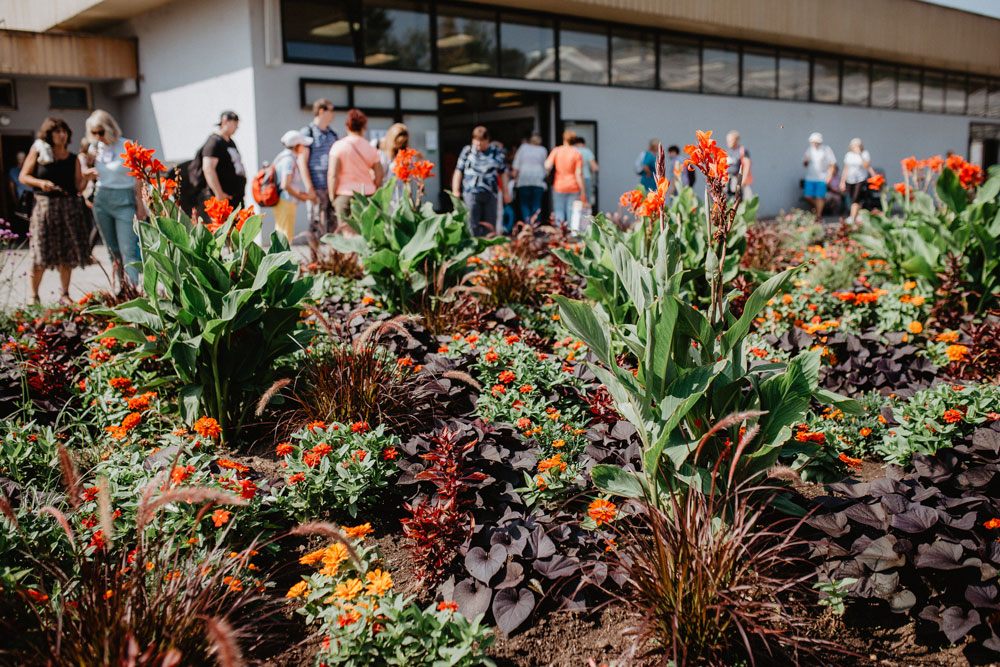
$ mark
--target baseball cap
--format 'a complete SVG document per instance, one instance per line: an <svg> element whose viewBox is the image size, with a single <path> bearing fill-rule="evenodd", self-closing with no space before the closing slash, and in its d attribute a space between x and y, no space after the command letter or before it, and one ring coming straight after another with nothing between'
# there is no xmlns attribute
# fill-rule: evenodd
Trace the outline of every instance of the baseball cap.
<svg viewBox="0 0 1000 667"><path fill-rule="evenodd" d="M289 130L281 137L281 143L288 148L292 148L298 145L310 146L313 142L312 138L306 136L299 131L295 130Z"/></svg>
<svg viewBox="0 0 1000 667"><path fill-rule="evenodd" d="M818 143L823 144L823 137L821 133L817 132L810 133L809 140L808 138L809 143Z"/></svg>
<svg viewBox="0 0 1000 667"><path fill-rule="evenodd" d="M220 126L224 120L230 120L239 121L239 117L235 111L229 110L223 111L220 115L220 120L215 124Z"/></svg>

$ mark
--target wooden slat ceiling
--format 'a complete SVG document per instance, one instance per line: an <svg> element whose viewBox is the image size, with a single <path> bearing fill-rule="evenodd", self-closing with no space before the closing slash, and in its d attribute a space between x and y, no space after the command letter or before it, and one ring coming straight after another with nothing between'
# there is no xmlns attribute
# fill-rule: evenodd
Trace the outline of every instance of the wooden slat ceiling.
<svg viewBox="0 0 1000 667"><path fill-rule="evenodd" d="M754 40L770 45L810 49L944 69L1000 76L1000 20L914 0L548 0L543 9L549 12L628 24L689 32L705 36ZM536 0L504 0L505 7L536 10L541 9ZM496 0L471 0L480 4L497 5Z"/></svg>
<svg viewBox="0 0 1000 667"><path fill-rule="evenodd" d="M0 30L0 74L95 79L99 80L120 79L136 79L138 74L136 41L132 40L73 34L37 33Z"/></svg>

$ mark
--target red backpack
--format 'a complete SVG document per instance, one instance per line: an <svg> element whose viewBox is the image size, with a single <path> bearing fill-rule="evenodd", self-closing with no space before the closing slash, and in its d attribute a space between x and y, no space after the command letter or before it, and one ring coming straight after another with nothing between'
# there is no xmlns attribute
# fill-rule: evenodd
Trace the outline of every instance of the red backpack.
<svg viewBox="0 0 1000 667"><path fill-rule="evenodd" d="M260 170L255 176L252 182L252 193L255 200L261 207L271 207L276 205L279 200L280 192L274 163Z"/></svg>

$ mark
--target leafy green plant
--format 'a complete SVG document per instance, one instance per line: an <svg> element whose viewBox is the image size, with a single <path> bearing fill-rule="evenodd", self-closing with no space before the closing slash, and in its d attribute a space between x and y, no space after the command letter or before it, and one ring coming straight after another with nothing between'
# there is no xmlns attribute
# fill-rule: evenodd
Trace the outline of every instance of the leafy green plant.
<svg viewBox="0 0 1000 667"><path fill-rule="evenodd" d="M858 581L852 577L847 577L825 582L818 582L812 586L816 590L821 594L818 604L829 607L832 613L838 616L842 616L845 611L845 603L849 595L849 588Z"/></svg>
<svg viewBox="0 0 1000 667"><path fill-rule="evenodd" d="M421 295L440 270L444 270L444 288L455 286L468 271L466 260L480 253L487 247L507 241L502 237L489 240L472 236L466 224L467 211L461 200L453 197L454 212L438 215L428 201L417 207L405 196L398 205L391 200L396 181L391 179L371 196L356 194L351 203L352 214L348 221L359 236L327 235L322 240L338 251L356 254L377 291L383 296L392 310L410 311L418 305Z"/></svg>
<svg viewBox="0 0 1000 667"><path fill-rule="evenodd" d="M145 296L109 310L97 309L97 313L111 315L124 324L102 335L140 344L139 355L156 355L169 360L181 384L180 399L183 416L190 424L199 413L218 420L225 440L236 434L244 424L255 400L277 379L279 359L307 342L311 333L298 322L314 284L310 276L299 276L298 260L280 235L274 234L267 252L253 241L261 229L261 217L232 213L213 234L206 225L192 223L172 202L160 198L155 188L152 193L153 211L149 223L139 223Z"/></svg>

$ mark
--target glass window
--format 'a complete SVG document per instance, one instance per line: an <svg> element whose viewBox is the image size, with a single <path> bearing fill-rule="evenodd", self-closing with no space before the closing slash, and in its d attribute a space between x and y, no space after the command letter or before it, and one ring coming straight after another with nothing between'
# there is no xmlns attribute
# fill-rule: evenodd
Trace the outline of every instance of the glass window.
<svg viewBox="0 0 1000 667"><path fill-rule="evenodd" d="M898 108L909 110L920 110L920 71L915 69L907 68L900 68L899 71L897 100L898 98Z"/></svg>
<svg viewBox="0 0 1000 667"><path fill-rule="evenodd" d="M988 97L988 116L995 118L1000 118L1000 81L992 80L990 85L990 89Z"/></svg>
<svg viewBox="0 0 1000 667"><path fill-rule="evenodd" d="M948 75L945 90L945 112L951 114L966 114L966 81L964 77L960 75Z"/></svg>
<svg viewBox="0 0 1000 667"><path fill-rule="evenodd" d="M321 0L282 0L281 10L285 57L291 61L300 60L336 63L354 63L356 59L355 52L355 36L360 26L352 16L349 3L328 3Z"/></svg>
<svg viewBox="0 0 1000 667"><path fill-rule="evenodd" d="M940 113L944 113L944 76L937 74L925 73L923 81L922 98L922 110L926 112Z"/></svg>
<svg viewBox="0 0 1000 667"><path fill-rule="evenodd" d="M51 109L68 109L86 110L90 108L89 99L89 88L85 85L68 85L51 85L48 87L49 93L49 105Z"/></svg>
<svg viewBox="0 0 1000 667"><path fill-rule="evenodd" d="M656 73L655 69L656 65L655 41L652 35L637 32L619 31L612 31L612 85L618 85L653 88L655 84Z"/></svg>
<svg viewBox="0 0 1000 667"><path fill-rule="evenodd" d="M872 69L871 96L871 103L873 107L888 108L895 108L897 99L896 86L896 71L895 67L875 64Z"/></svg>
<svg viewBox="0 0 1000 667"><path fill-rule="evenodd" d="M437 38L438 70L447 73L493 75L497 74L496 16L494 12L487 10L453 8L447 5L439 5L437 17Z"/></svg>
<svg viewBox="0 0 1000 667"><path fill-rule="evenodd" d="M742 58L742 94L746 96L765 98L777 98L777 59L774 52L745 49Z"/></svg>
<svg viewBox="0 0 1000 667"><path fill-rule="evenodd" d="M779 98L790 100L809 100L809 92L810 78L808 57L802 56L801 57L782 54L779 59L778 79L779 91Z"/></svg>
<svg viewBox="0 0 1000 667"><path fill-rule="evenodd" d="M0 108L16 108L16 99L13 80L0 80Z"/></svg>
<svg viewBox="0 0 1000 667"><path fill-rule="evenodd" d="M364 65L371 67L411 70L430 70L430 18L425 5L389 0L375 0L364 4L364 33L365 51Z"/></svg>
<svg viewBox="0 0 1000 667"><path fill-rule="evenodd" d="M500 33L500 72L501 76L533 80L555 80L554 24L552 20L543 18L536 19L519 17L515 15L501 14Z"/></svg>
<svg viewBox="0 0 1000 667"><path fill-rule="evenodd" d="M560 24L559 41L559 75L561 81L581 83L608 84L608 38L606 28L563 22Z"/></svg>
<svg viewBox="0 0 1000 667"><path fill-rule="evenodd" d="M698 92L700 87L700 50L697 40L686 40L669 36L662 36L660 47L660 84L662 89L669 90L691 92Z"/></svg>
<svg viewBox="0 0 1000 667"><path fill-rule="evenodd" d="M432 89L412 88L400 88L400 108L408 110L437 110L437 91Z"/></svg>
<svg viewBox="0 0 1000 667"><path fill-rule="evenodd" d="M845 61L843 65L843 73L841 85L841 103L859 106L869 106L869 64L858 61Z"/></svg>
<svg viewBox="0 0 1000 667"><path fill-rule="evenodd" d="M983 116L987 115L988 86L985 79L970 78L968 82L967 111L967 115Z"/></svg>
<svg viewBox="0 0 1000 667"><path fill-rule="evenodd" d="M840 81L839 76L839 61L835 59L816 57L813 62L812 100L818 102L835 103L839 102Z"/></svg>
<svg viewBox="0 0 1000 667"><path fill-rule="evenodd" d="M739 55L737 51L720 44L706 43L702 53L702 92L709 93L735 95L739 94Z"/></svg>
<svg viewBox="0 0 1000 667"><path fill-rule="evenodd" d="M354 93L353 106L360 108L393 109L396 107L394 88L381 86L366 86L354 85Z"/></svg>
<svg viewBox="0 0 1000 667"><path fill-rule="evenodd" d="M330 100L336 108L340 109L347 108L350 104L348 88L347 84L341 84L321 82L304 82L304 97L303 102L306 108L311 108L312 102L320 98L325 98Z"/></svg>

